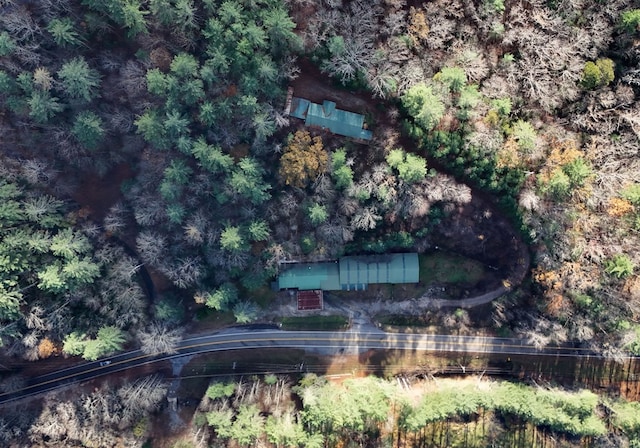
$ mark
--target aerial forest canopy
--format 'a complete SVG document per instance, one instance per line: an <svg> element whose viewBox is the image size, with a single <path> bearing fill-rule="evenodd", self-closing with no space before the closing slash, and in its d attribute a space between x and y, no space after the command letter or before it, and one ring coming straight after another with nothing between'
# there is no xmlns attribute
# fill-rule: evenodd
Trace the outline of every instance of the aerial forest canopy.
<svg viewBox="0 0 640 448"><path fill-rule="evenodd" d="M625 351L640 352L640 261L639 104L636 97L640 88L639 4L625 0L608 2L440 1L407 4L405 0L125 0L0 0L0 341L27 360L47 357L57 350L93 359L118 350L134 337L150 352L167 350L177 340L185 309L193 305L233 314L239 323L258 319L261 309L251 298L267 288L283 259L327 260L343 255L431 249L448 241L451 249L479 258L507 246L517 232L534 252L532 280L494 303L493 326L523 335L536 344L576 340L617 359ZM308 95L336 95L364 115L374 140L365 144L308 128L284 113L288 85L297 85ZM479 227L462 226L455 216L468 209ZM506 231L499 220L506 215L516 232ZM476 197L488 198L484 209L474 208ZM149 346L160 338L167 345ZM157 295L151 285L164 285Z"/></svg>
<svg viewBox="0 0 640 448"><path fill-rule="evenodd" d="M271 240L269 226L262 218L265 204L271 196L265 161L258 157L268 151L267 141L285 120L279 113L286 81L295 71L293 52L301 46L286 8L281 2L152 1L148 3L109 1L1 3L0 71L3 117L2 299L0 303L3 343L23 335L22 344L37 358L36 348L43 339L65 340L65 352L79 354L109 328L136 329L152 319L174 323L179 304L157 301L150 316L136 274L143 262L165 275L177 288L208 288L239 277L251 261L250 243ZM132 168L115 182L126 179L106 210L99 210L101 193L81 191L99 176L116 177L125 164ZM244 274L243 285L260 285L274 273L257 260L255 269Z"/></svg>

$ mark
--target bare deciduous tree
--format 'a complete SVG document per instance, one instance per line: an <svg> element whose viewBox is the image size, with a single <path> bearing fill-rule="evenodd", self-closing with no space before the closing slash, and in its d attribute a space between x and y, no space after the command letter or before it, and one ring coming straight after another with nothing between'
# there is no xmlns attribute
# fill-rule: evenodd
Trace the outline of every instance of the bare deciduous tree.
<svg viewBox="0 0 640 448"><path fill-rule="evenodd" d="M351 224L356 230L369 230L374 229L382 218L381 216L377 214L377 209L373 206L368 206L361 210L352 217Z"/></svg>
<svg viewBox="0 0 640 448"><path fill-rule="evenodd" d="M143 261L152 266L157 266L161 264L161 262L167 255L166 251L167 247L166 239L161 235L151 231L141 231L136 239L136 244L138 252Z"/></svg>
<svg viewBox="0 0 640 448"><path fill-rule="evenodd" d="M170 354L177 353L177 348L179 343L182 339L181 331L178 329L169 329L164 325L158 323L154 323L147 328L147 329L139 331L138 335L141 345L141 352L148 354Z"/></svg>

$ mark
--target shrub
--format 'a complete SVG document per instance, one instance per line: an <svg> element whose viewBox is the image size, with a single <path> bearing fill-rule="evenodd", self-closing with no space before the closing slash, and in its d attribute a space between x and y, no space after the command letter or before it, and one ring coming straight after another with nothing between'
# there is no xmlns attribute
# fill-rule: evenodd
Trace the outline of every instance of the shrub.
<svg viewBox="0 0 640 448"><path fill-rule="evenodd" d="M634 265L630 257L625 254L617 254L611 259L605 262L605 272L610 275L614 276L617 278L625 278L629 276L633 273L634 269Z"/></svg>
<svg viewBox="0 0 640 448"><path fill-rule="evenodd" d="M615 77L614 70L615 64L611 59L605 58L600 58L596 62L588 61L585 65L583 71L582 84L585 89L590 90L603 86L605 86L612 82Z"/></svg>
<svg viewBox="0 0 640 448"><path fill-rule="evenodd" d="M629 32L637 31L640 26L640 9L636 9L634 10L626 11L621 14L621 19L622 27Z"/></svg>
<svg viewBox="0 0 640 448"><path fill-rule="evenodd" d="M532 152L535 147L536 139L537 137L536 132L532 125L526 121L522 120L517 120L513 125L511 131L511 135L516 141L518 145L519 149L526 153Z"/></svg>
<svg viewBox="0 0 640 448"><path fill-rule="evenodd" d="M409 153L405 153L405 151L401 149L392 149L386 159L389 166L398 171L398 176L405 182L411 184L419 181L425 178L427 173L427 164L425 159L419 156Z"/></svg>
<svg viewBox="0 0 640 448"><path fill-rule="evenodd" d="M308 254L314 251L316 247L316 241L313 235L309 234L302 236L300 243L301 249L304 254Z"/></svg>

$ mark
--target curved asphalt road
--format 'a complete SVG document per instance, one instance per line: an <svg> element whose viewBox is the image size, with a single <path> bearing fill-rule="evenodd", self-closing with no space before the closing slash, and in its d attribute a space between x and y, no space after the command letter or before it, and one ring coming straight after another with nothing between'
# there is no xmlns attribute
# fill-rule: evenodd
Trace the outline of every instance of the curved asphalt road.
<svg viewBox="0 0 640 448"><path fill-rule="evenodd" d="M530 355L576 357L597 357L600 356L586 349L564 346L551 346L538 350L521 339L469 336L386 333L373 327L339 332L309 331L283 331L271 326L254 327L249 326L231 328L212 335L186 339L181 342L177 354L169 355L146 355L139 350L123 353L97 361L82 364L30 379L25 387L13 392L0 394L0 403L5 403L56 389L62 386L83 381L146 364L183 356L217 351L268 348L293 348L306 350L338 353L342 349L354 353L360 350L377 349L441 352L503 354L508 355Z"/></svg>

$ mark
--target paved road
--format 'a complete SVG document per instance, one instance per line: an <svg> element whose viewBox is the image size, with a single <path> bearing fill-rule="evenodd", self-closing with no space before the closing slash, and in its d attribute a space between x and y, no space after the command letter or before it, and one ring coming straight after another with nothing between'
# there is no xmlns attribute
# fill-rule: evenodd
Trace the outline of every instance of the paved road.
<svg viewBox="0 0 640 448"><path fill-rule="evenodd" d="M369 325L342 332L300 331L284 331L268 326L231 328L212 335L186 339L181 342L178 353L173 355L147 355L138 350L124 353L94 362L84 363L52 373L30 379L26 387L14 392L0 394L0 404L53 390L57 388L146 364L188 355L227 350L273 348L292 348L331 354L342 352L355 353L361 350L376 349L385 349L436 352L481 353L512 355L520 354L531 355L573 357L596 357L599 356L585 349L553 346L538 350L519 339L468 336L386 333Z"/></svg>

